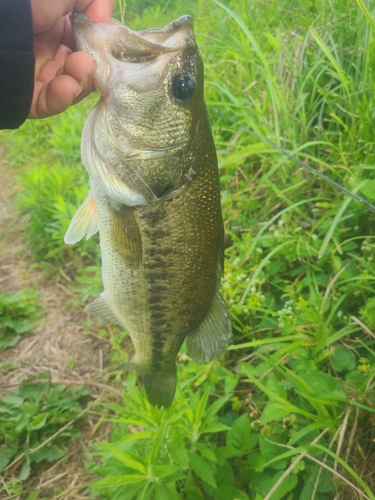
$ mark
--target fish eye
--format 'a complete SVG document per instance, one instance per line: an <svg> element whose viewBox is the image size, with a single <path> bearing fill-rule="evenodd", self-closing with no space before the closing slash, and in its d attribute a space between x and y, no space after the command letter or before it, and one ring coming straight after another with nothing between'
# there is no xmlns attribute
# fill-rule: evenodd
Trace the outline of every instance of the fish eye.
<svg viewBox="0 0 375 500"><path fill-rule="evenodd" d="M179 101L185 101L189 100L192 96L194 92L195 88L195 83L193 77L188 73L181 73L183 74L178 74L174 76L172 81L171 88L172 93L175 98Z"/></svg>

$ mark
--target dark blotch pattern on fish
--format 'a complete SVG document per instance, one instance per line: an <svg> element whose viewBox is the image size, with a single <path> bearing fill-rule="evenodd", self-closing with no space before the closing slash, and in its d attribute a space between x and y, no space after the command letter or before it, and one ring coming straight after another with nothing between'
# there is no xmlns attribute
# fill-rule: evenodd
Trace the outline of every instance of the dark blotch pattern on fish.
<svg viewBox="0 0 375 500"><path fill-rule="evenodd" d="M145 277L148 283L148 295L147 300L149 305L150 315L150 333L152 337L152 347L151 364L154 369L158 370L162 367L163 353L168 337L172 334L169 319L168 311L164 305L170 292L168 286L170 275L170 270L167 262L160 255L160 248L167 248L165 241L170 236L170 232L156 226L162 222L166 215L166 211L162 209L160 210L150 210L145 218L145 222L149 224L148 228L144 232L148 237L151 244L145 252Z"/></svg>

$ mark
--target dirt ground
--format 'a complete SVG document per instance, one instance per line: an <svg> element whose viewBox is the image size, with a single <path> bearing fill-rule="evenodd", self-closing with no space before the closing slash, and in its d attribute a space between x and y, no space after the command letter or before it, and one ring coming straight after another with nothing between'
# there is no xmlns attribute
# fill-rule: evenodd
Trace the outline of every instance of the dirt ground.
<svg viewBox="0 0 375 500"><path fill-rule="evenodd" d="M95 336L95 331L90 335L81 323L87 318L82 306L74 309L70 306L73 292L69 288L69 279L63 272L57 270L55 276L46 278L45 272L31 267L35 263L31 251L26 246L22 236L23 224L15 218L14 201L15 177L4 160L0 161L0 294L19 291L25 288L38 288L45 316L33 335L27 335L13 348L0 352L0 364L5 361L16 363L20 367L6 372L0 370L0 395L15 388L29 377L49 370L52 382L61 382L73 385L84 385L92 391L92 400L110 395L111 399L116 398L120 401L119 392L103 383L103 377L108 369L107 355L109 348L104 340L98 340ZM84 453L91 441L104 439L107 431L102 425L99 429L94 418L86 413L86 426L82 433L82 437L74 442L67 457L54 464L43 464L33 471L33 478L26 483L28 493L37 490L42 490L38 498L65 499L77 499L88 498L89 493L86 487L88 475L83 463L87 458ZM28 497L8 494L5 481L0 476L0 499L22 499ZM53 491L57 485L62 492L57 495Z"/></svg>

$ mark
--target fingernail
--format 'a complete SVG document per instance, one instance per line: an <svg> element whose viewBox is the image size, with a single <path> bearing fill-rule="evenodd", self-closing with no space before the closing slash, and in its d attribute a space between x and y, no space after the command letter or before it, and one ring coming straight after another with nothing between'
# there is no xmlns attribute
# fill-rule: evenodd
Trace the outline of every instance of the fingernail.
<svg viewBox="0 0 375 500"><path fill-rule="evenodd" d="M76 99L81 93L83 89L83 85L84 84L80 83L80 87L78 91L74 96L74 99Z"/></svg>

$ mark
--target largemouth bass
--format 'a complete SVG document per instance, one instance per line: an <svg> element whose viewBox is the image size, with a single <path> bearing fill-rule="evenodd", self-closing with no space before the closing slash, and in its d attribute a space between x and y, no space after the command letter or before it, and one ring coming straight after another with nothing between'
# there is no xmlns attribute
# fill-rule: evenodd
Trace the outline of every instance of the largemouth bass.
<svg viewBox="0 0 375 500"><path fill-rule="evenodd" d="M83 131L81 149L82 160L90 178L90 193L75 215L65 237L65 242L72 244L99 231L102 260L103 294L85 308L89 313L118 322L128 330L135 349L135 355L130 364L142 376L149 401L153 405L169 406L173 400L176 384L176 357L185 337L189 354L199 363L205 363L226 351L231 339L231 328L227 309L219 290L223 263L223 228L216 154L203 96L203 63L194 38L192 17L184 16L161 29L152 29L136 32L114 20L112 24L92 23L84 14L72 13L72 23L78 48L91 53L97 64L94 82L102 96L88 117Z"/></svg>

